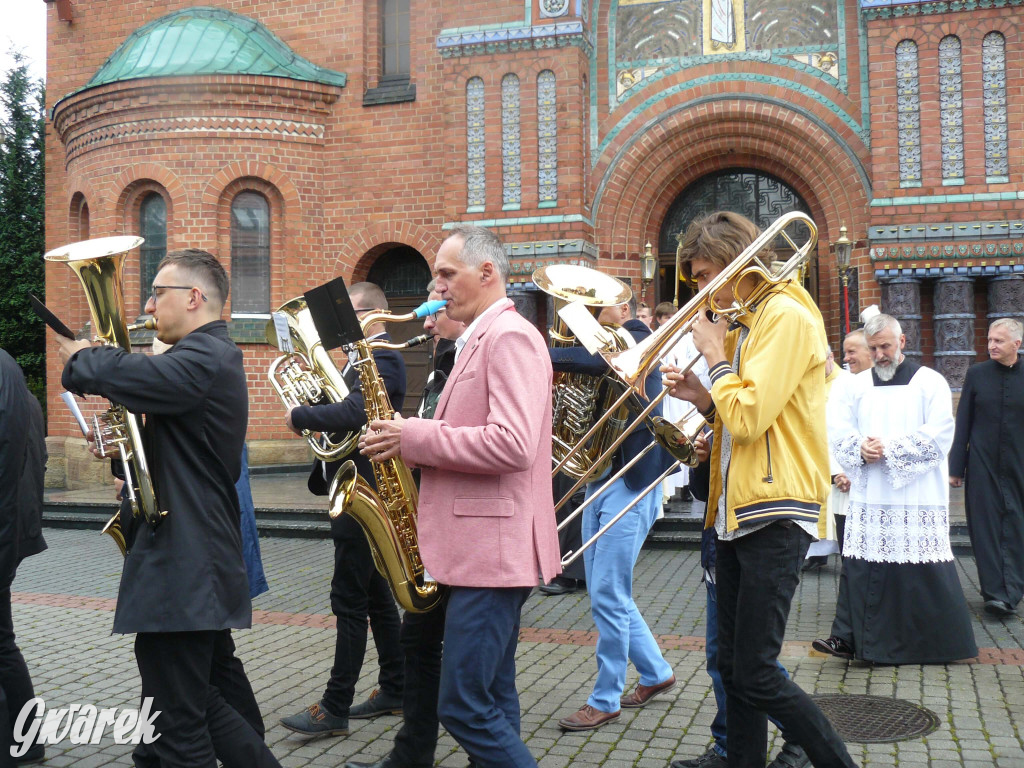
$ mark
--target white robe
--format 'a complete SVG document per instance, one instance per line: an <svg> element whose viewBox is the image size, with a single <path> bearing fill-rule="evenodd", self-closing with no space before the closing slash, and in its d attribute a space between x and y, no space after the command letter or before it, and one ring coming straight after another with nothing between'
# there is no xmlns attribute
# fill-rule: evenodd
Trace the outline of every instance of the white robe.
<svg viewBox="0 0 1024 768"><path fill-rule="evenodd" d="M950 388L942 376L932 369L920 366L906 384L874 385L871 369L853 376L841 401L836 403L835 418L829 424L829 440L836 458L852 482L843 551L845 555L873 562L904 563L952 562L953 558L949 540L947 455L955 433ZM884 459L871 465L861 462L860 444L868 437L879 437L884 444Z"/></svg>

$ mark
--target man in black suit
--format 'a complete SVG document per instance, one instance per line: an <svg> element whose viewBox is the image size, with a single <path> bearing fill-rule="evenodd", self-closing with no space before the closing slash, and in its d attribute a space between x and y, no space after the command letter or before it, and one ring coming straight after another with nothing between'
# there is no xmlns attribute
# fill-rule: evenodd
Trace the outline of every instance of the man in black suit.
<svg viewBox="0 0 1024 768"><path fill-rule="evenodd" d="M337 619L337 637L334 663L323 697L299 713L282 719L281 723L290 730L310 736L348 735L348 720L401 713L404 682L404 662L399 640L400 623L397 608L388 583L376 570L366 535L353 517L344 514L331 520L331 533L335 547L335 564L331 587L331 607ZM342 373L350 392L341 403L294 407L287 415L288 426L298 434L305 429L328 433L356 432L366 424L367 413L356 367L348 365ZM401 353L391 350L376 350L373 355L393 408L401 411L406 390L406 369ZM358 474L376 489L373 471L369 460L354 449L349 455L329 464L318 460L314 463L308 485L314 495L328 495L333 476L346 458L354 460ZM378 687L364 703L351 707L364 656L367 640L367 616L370 623L379 661ZM357 316L361 319L374 310L387 310L387 300L380 288L373 283L363 282L351 285L349 294ZM391 341L382 323L375 323L364 330L367 340Z"/></svg>
<svg viewBox="0 0 1024 768"><path fill-rule="evenodd" d="M46 452L42 412L39 402L28 390L21 369L7 352L0 348L0 747L4 759L9 759L13 738L13 725L25 704L35 696L27 665L16 643L11 606L11 588L18 566L23 559L47 549L41 529ZM23 762L42 759L45 750L42 743L29 746L20 758Z"/></svg>
<svg viewBox="0 0 1024 768"><path fill-rule="evenodd" d="M160 356L133 354L121 348L59 338L64 387L75 393L100 395L146 417L142 436L160 510L168 512L155 527L141 517L134 519L128 502L122 503L121 524L128 544L114 620L114 633L136 633L135 650L145 699L151 696L158 738L145 756L137 755L136 764L216 768L215 749L225 763L253 766L279 766L250 720L229 703L211 681L216 665L229 654L230 629L251 626L251 606L241 544L239 503L235 488L247 426L248 398L241 352L233 343L221 315L229 290L228 278L219 262L206 251L188 249L169 253L160 264L145 310L157 320L157 338L173 347Z"/></svg>

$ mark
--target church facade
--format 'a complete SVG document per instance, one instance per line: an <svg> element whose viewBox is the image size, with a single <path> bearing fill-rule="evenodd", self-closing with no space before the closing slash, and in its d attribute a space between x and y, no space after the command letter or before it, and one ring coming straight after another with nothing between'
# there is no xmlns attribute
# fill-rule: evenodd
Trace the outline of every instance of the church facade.
<svg viewBox="0 0 1024 768"><path fill-rule="evenodd" d="M245 355L250 389L250 452L257 464L299 460L305 447L284 428L283 408L265 373L277 352L265 339L268 313L296 295L337 275L380 283L400 311L422 301L436 249L455 222L491 226L504 240L514 268L508 290L522 312L544 327L550 303L529 279L535 267L555 263L585 264L622 278L650 305L689 297L675 278L675 238L695 216L723 207L743 212L764 227L790 210L806 213L818 229L804 281L821 308L835 350L861 310L874 303L902 320L911 356L938 368L957 389L969 364L983 357L988 320L1024 312L1024 0L826 0L811 4L763 0L366 0L342 4L303 0L154 0L113 2L46 0L48 8L47 246L119 234L140 234L147 242L128 259L125 275L127 312L141 313L156 264L168 249L199 246L220 257L232 278L231 328ZM65 480L71 487L81 481L71 456L82 451L76 428L59 403L59 363L50 355L50 453L67 457ZM81 288L66 266L47 265L47 299L78 329L90 319ZM849 268L838 269L835 246L843 226L853 246ZM423 353L410 358L415 392ZM419 329L409 323L392 329L409 337Z"/></svg>

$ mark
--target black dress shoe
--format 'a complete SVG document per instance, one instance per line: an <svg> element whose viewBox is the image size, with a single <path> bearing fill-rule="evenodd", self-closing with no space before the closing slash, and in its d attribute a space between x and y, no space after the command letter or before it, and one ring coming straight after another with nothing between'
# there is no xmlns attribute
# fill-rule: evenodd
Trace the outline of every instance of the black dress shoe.
<svg viewBox="0 0 1024 768"><path fill-rule="evenodd" d="M562 595L576 592L579 588L576 580L557 576L548 584L539 587L539 591L546 595Z"/></svg>
<svg viewBox="0 0 1024 768"><path fill-rule="evenodd" d="M984 610L990 614L1001 618L1014 614L1013 608L1004 601L992 599L984 602Z"/></svg>
<svg viewBox="0 0 1024 768"><path fill-rule="evenodd" d="M714 747L711 747L702 755L696 758L674 761L670 764L670 768L727 768L727 759L718 753Z"/></svg>
<svg viewBox="0 0 1024 768"><path fill-rule="evenodd" d="M790 742L786 742L779 753L773 761L769 764L768 768L805 768L811 764L810 759L802 747Z"/></svg>
<svg viewBox="0 0 1024 768"><path fill-rule="evenodd" d="M854 649L847 641L835 636L830 636L829 638L823 639L817 639L812 642L812 648L817 651L845 659L852 659L854 655Z"/></svg>
<svg viewBox="0 0 1024 768"><path fill-rule="evenodd" d="M828 556L812 556L806 558L801 570L806 572L823 568L828 563Z"/></svg>

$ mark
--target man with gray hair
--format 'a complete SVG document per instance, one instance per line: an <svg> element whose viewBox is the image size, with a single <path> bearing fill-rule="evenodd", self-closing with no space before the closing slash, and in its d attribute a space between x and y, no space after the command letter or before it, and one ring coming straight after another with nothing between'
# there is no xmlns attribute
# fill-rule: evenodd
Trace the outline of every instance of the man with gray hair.
<svg viewBox="0 0 1024 768"><path fill-rule="evenodd" d="M535 768L536 762L521 739L519 700L515 685L515 658L522 607L540 576L546 583L561 571L551 488L552 369L546 343L537 329L517 312L505 292L510 269L503 244L489 229L459 224L439 248L433 269L447 317L468 327L456 341L455 362L432 417L372 421L359 444L362 453L377 462L400 456L409 466L421 468L418 525L421 560L430 576L448 587L438 701L438 718L476 765ZM382 762L382 768L398 765L390 756ZM423 766L433 765L432 755L423 755Z"/></svg>
<svg viewBox="0 0 1024 768"><path fill-rule="evenodd" d="M848 659L855 658L886 664L946 663L978 655L968 610L949 543L947 462L954 426L949 386L940 374L903 357L905 339L897 319L881 313L869 320L864 329L875 367L854 376L828 426L831 449L852 483L839 594L831 637L813 642L815 650Z"/></svg>
<svg viewBox="0 0 1024 768"><path fill-rule="evenodd" d="M1024 594L1024 366L1020 364L1019 354L1024 326L1014 318L1003 318L992 322L988 335L988 360L972 366L967 373L957 412L955 437L949 459L950 486L959 487L966 483L965 496L968 529L975 556L985 611L997 617L1011 616Z"/></svg>

